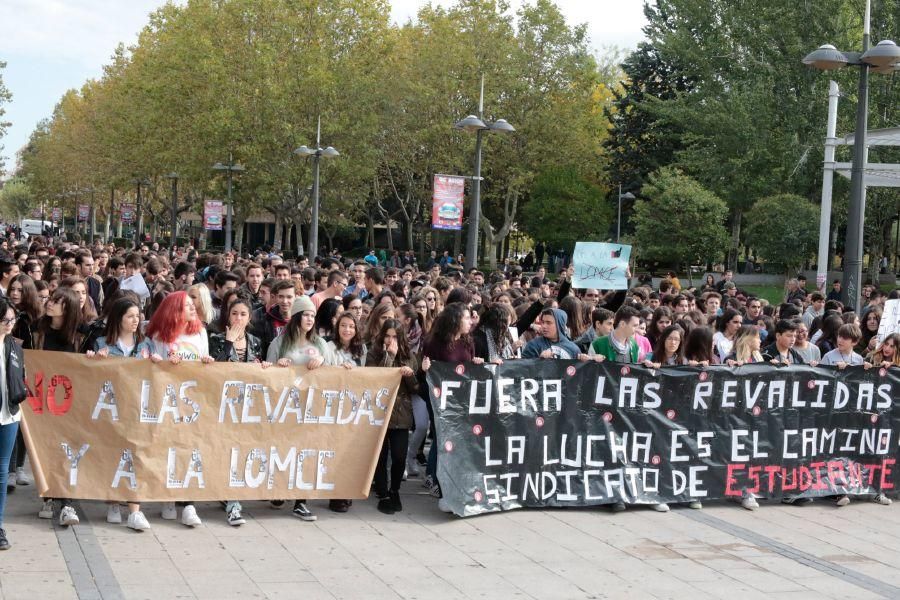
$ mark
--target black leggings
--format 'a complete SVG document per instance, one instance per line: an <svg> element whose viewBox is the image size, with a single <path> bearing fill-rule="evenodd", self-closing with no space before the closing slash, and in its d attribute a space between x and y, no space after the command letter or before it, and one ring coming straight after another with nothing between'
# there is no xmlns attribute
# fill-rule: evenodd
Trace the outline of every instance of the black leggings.
<svg viewBox="0 0 900 600"><path fill-rule="evenodd" d="M375 490L377 496L384 497L388 495L388 472L387 467L388 455L390 451L391 464L390 475L390 492L399 492L402 481L408 449L409 431L404 429L388 429L380 453L375 473Z"/></svg>

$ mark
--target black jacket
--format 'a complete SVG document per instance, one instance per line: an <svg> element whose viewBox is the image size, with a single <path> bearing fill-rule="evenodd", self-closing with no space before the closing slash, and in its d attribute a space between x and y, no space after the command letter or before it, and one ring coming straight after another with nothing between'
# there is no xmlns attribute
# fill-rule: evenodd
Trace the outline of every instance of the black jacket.
<svg viewBox="0 0 900 600"><path fill-rule="evenodd" d="M762 355L765 361L771 361L781 356L777 348L777 345L773 343L762 350ZM789 353L791 364L805 364L805 362L801 355L793 348L789 348Z"/></svg>
<svg viewBox="0 0 900 600"><path fill-rule="evenodd" d="M17 342L8 334L4 340L4 346L6 361L6 371L8 402L8 406L10 414L14 415L19 412L19 405L27 398L28 394L25 382L25 368L24 355L23 351Z"/></svg>
<svg viewBox="0 0 900 600"><path fill-rule="evenodd" d="M224 333L213 333L209 335L209 354L216 362L239 362L236 350L231 342L226 340ZM245 333L247 344L247 349L245 362L255 362L264 360L265 356L262 352L262 345L260 339L249 333Z"/></svg>

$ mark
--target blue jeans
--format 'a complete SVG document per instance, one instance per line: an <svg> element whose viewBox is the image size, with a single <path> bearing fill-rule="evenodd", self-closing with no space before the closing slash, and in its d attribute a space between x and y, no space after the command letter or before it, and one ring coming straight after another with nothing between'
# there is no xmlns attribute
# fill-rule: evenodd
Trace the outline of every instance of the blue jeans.
<svg viewBox="0 0 900 600"><path fill-rule="evenodd" d="M18 421L7 425L0 425L0 528L3 524L3 518L7 492L7 485L9 465L10 458L14 448L18 429Z"/></svg>

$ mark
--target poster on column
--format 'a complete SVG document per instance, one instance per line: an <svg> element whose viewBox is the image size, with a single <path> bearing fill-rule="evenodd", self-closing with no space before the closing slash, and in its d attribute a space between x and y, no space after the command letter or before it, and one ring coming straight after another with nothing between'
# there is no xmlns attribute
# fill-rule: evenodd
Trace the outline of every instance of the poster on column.
<svg viewBox="0 0 900 600"><path fill-rule="evenodd" d="M77 218L78 222L85 222L88 220L90 212L90 205L86 204L78 204L77 209Z"/></svg>
<svg viewBox="0 0 900 600"><path fill-rule="evenodd" d="M51 220L55 223L61 223L63 216L63 212L61 207L53 207L51 213Z"/></svg>
<svg viewBox="0 0 900 600"><path fill-rule="evenodd" d="M462 226L464 193L465 189L465 178L457 176L435 175L433 183L433 203L432 228L443 230L460 230Z"/></svg>
<svg viewBox="0 0 900 600"><path fill-rule="evenodd" d="M223 202L219 200L206 200L204 207L204 229L209 230L214 230L218 231L223 229Z"/></svg>
<svg viewBox="0 0 900 600"><path fill-rule="evenodd" d="M176 365L135 358L90 359L82 355L29 350L25 352L29 397L21 406L26 440L39 494L45 497L132 501L293 499L302 498L366 498L400 381L399 369L322 367L308 372L305 368L263 368L258 364L184 362Z"/></svg>
<svg viewBox="0 0 900 600"><path fill-rule="evenodd" d="M628 289L629 262L631 253L631 245L594 242L576 242L573 258L574 273L572 287L576 289L584 289L589 288L605 290L613 290Z"/></svg>
<svg viewBox="0 0 900 600"><path fill-rule="evenodd" d="M883 310L882 317L880 321L877 335L879 344L883 342L885 338L891 334L900 332L900 299L886 300Z"/></svg>
<svg viewBox="0 0 900 600"><path fill-rule="evenodd" d="M120 207L120 216L122 224L130 224L134 223L135 219L135 205L131 203L122 203Z"/></svg>
<svg viewBox="0 0 900 600"><path fill-rule="evenodd" d="M438 448L438 477L444 499L456 515L467 516L519 508L603 505L621 501L627 504L680 503L718 499L740 499L747 493L768 498L888 493L896 491L900 425L900 369L851 367L844 370L803 366L779 367L767 364L708 368L674 367L655 370L636 365L555 360L516 360L497 365L433 363L427 377L435 418Z"/></svg>

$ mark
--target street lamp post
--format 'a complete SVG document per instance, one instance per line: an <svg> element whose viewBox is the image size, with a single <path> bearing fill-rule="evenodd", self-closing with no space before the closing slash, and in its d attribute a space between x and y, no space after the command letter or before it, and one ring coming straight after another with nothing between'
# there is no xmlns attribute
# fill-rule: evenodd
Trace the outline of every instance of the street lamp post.
<svg viewBox="0 0 900 600"><path fill-rule="evenodd" d="M851 175L850 203L844 252L842 284L842 301L852 308L859 308L859 297L862 275L863 237L866 191L865 181L866 143L868 112L868 79L870 67L877 72L889 73L893 71L900 62L900 49L893 41L885 40L870 48L870 30L871 0L866 0L862 52L842 52L827 43L806 56L802 62L817 69L825 70L853 66L859 66L858 100Z"/></svg>
<svg viewBox="0 0 900 600"><path fill-rule="evenodd" d="M233 173L246 171L242 165L234 163L231 153L229 155L229 162L225 164L218 162L212 166L213 170L224 171L227 173L227 195L225 243L225 252L230 252L232 249L232 177Z"/></svg>
<svg viewBox="0 0 900 600"><path fill-rule="evenodd" d="M617 228L616 243L619 243L620 239L621 231L621 222L622 200L634 200L635 196L630 192L622 193L622 185L619 183L618 199L617 222Z"/></svg>
<svg viewBox="0 0 900 600"><path fill-rule="evenodd" d="M319 164L322 157L331 158L340 156L340 154L334 147L330 146L323 149L320 145L321 119L319 116L317 129L316 144L315 148L310 148L304 145L294 150L294 153L301 156L308 156L312 158L313 162L313 186L312 193L313 197L312 218L310 227L308 251L308 256L311 263L317 255L318 249L319 207L319 180L320 168Z"/></svg>
<svg viewBox="0 0 900 600"><path fill-rule="evenodd" d="M483 121L484 87L484 80L482 76L481 83L478 115L470 115L454 124L456 129L476 133L475 172L473 179L472 204L466 243L466 270L477 267L481 205L480 190L481 182L482 136L485 131L491 131L501 133L510 133L515 132L515 128L502 118L493 122Z"/></svg>

